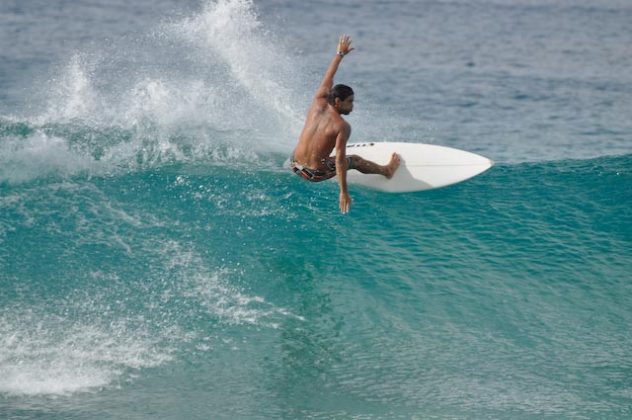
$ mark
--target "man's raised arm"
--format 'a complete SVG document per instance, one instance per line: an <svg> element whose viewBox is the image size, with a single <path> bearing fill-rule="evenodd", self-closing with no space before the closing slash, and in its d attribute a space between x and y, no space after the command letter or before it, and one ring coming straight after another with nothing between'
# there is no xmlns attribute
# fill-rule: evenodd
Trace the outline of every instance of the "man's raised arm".
<svg viewBox="0 0 632 420"><path fill-rule="evenodd" d="M326 98L330 90L333 86L333 82L334 76L343 57L355 48L351 48L351 39L349 35L342 35L339 39L336 56L332 60L318 89L315 96L318 98Z"/></svg>

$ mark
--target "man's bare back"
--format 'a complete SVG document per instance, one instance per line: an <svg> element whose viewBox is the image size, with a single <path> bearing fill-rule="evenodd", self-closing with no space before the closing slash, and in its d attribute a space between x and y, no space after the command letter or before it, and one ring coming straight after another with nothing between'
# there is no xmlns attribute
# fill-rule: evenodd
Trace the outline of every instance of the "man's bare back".
<svg viewBox="0 0 632 420"><path fill-rule="evenodd" d="M400 158L394 152L388 165L378 165L354 155L346 157L346 145L351 133L351 126L340 116L349 114L353 109L354 94L352 89L347 86L339 85L333 86L333 78L343 57L352 51L350 36L344 35L340 37L336 55L330 64L308 111L304 127L301 133L292 158L292 168L295 173L310 181L321 181L337 175L340 187L340 208L342 213L347 213L352 202L347 190L346 173L347 169L356 169L363 173L380 174L389 178L394 174L400 164ZM329 156L336 149L335 158Z"/></svg>
<svg viewBox="0 0 632 420"><path fill-rule="evenodd" d="M322 162L322 158L329 157L336 145L337 137L342 134L348 138L351 131L351 127L327 102L326 98L321 98L317 97L314 100L307 114L305 125L299 139L298 144L294 152L294 156L295 160L311 168L326 170Z"/></svg>

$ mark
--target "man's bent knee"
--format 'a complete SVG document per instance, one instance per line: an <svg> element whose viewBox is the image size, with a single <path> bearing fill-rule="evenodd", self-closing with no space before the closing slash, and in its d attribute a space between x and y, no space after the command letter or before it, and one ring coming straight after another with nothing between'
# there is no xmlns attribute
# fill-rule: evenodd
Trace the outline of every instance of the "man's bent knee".
<svg viewBox="0 0 632 420"><path fill-rule="evenodd" d="M364 162L364 159L357 155L349 155L347 161L348 165L347 169L356 169L363 164L361 163Z"/></svg>

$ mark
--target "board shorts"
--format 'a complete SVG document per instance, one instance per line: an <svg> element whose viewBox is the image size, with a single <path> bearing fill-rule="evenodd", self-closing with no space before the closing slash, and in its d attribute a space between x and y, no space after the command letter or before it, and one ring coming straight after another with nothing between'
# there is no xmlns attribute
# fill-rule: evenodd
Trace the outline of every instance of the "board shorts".
<svg viewBox="0 0 632 420"><path fill-rule="evenodd" d="M294 173L311 182L320 182L336 176L336 170L335 157L330 157L321 159L321 163L328 169L325 171L308 168L294 161L293 155L290 159L290 166ZM346 159L347 165L347 170L352 169L352 159L349 155Z"/></svg>

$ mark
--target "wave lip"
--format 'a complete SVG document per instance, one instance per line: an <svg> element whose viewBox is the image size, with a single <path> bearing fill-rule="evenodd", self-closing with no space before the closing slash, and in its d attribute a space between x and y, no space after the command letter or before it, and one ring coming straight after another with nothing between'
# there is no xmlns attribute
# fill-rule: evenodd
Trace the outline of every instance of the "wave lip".
<svg viewBox="0 0 632 420"><path fill-rule="evenodd" d="M267 152L253 150L246 144L241 144L240 139L243 134L218 131L207 127L185 126L164 130L151 124L129 129L113 126L104 127L81 124L77 122L62 124L56 123L38 124L20 121L16 122L0 117L0 183L19 184L37 179L54 178L67 178L77 176L100 176L127 173L179 162L223 163L228 162L260 162Z"/></svg>
<svg viewBox="0 0 632 420"><path fill-rule="evenodd" d="M73 151L65 138L48 135L41 131L37 130L25 138L18 138L14 137L6 138L0 143L0 182L19 183L38 177L47 176L52 174L64 176L70 176L100 168L103 164L95 160L92 156L83 154Z"/></svg>

